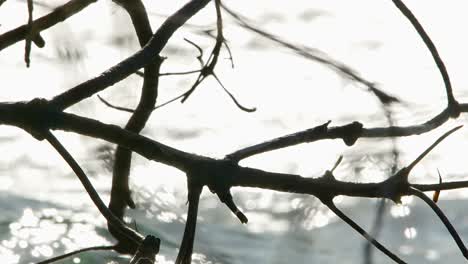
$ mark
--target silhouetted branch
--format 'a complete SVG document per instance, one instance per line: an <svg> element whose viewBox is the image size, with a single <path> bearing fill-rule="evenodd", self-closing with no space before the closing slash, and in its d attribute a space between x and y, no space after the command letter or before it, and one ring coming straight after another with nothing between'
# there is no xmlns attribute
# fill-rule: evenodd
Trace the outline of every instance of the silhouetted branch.
<svg viewBox="0 0 468 264"><path fill-rule="evenodd" d="M373 245L383 253L389 257L394 261L397 263L402 263L400 264L406 263L392 252L375 239L368 233L363 229L356 223L340 210L338 209L332 201L328 202L324 204L332 211L341 219L351 227Z"/></svg>
<svg viewBox="0 0 468 264"><path fill-rule="evenodd" d="M59 256L53 257L43 261L37 262L37 264L47 264L62 260L78 254L81 253L90 251L105 250L112 250L116 247L114 246L92 246L94 247L90 247L84 248L67 253Z"/></svg>
<svg viewBox="0 0 468 264"><path fill-rule="evenodd" d="M25 45L25 53L24 57L26 65L28 68L30 65L30 61L31 45L32 39L34 35L33 34L32 30L33 14L33 0L27 0L28 14L28 23L27 23L29 34L28 33L26 38Z"/></svg>
<svg viewBox="0 0 468 264"><path fill-rule="evenodd" d="M429 50L442 76L446 90L446 92L448 103L448 107L450 111L450 116L455 117L459 116L460 112L458 108L458 103L455 99L453 95L452 88L448 72L443 61L440 56L433 42L422 26L414 15L408 7L400 0L392 0L392 1L402 14L407 18L419 35L424 42L426 46Z"/></svg>
<svg viewBox="0 0 468 264"><path fill-rule="evenodd" d="M145 237L145 238L138 248L135 254L131 260L130 259L130 264L151 264L155 263L155 258L159 251L160 247L160 239L155 237L151 235L149 235Z"/></svg>
<svg viewBox="0 0 468 264"><path fill-rule="evenodd" d="M122 146L118 145L115 154L115 158L112 179L112 184L109 208L119 219L123 219L126 207L135 208L135 204L131 196L131 192L129 186L129 178L132 154L131 150ZM163 60L159 55L155 55L152 62L146 65L144 69L144 77L140 99L136 109L126 124L125 129L138 134L145 126L153 110L158 95L159 73L160 67ZM144 4L139 0L113 0L126 10L130 17L141 47L146 45L151 38L153 33ZM109 225L109 230L116 239L122 244L132 244L126 237L122 236L119 232L114 231L113 226ZM129 252L134 252L130 249Z"/></svg>
<svg viewBox="0 0 468 264"><path fill-rule="evenodd" d="M256 111L256 109L255 107L251 108L248 108L240 104L238 101L230 91L225 87L216 74L213 74L213 76L216 80L218 83L222 88L228 95L235 104L237 107L246 112L252 112Z"/></svg>
<svg viewBox="0 0 468 264"><path fill-rule="evenodd" d="M375 240L378 237L382 228L383 224L385 208L386 208L385 200L381 199L378 203L374 221L370 232L370 237L373 237ZM372 243L368 240L365 242L364 249L364 263L367 264L372 264L372 252L374 248Z"/></svg>
<svg viewBox="0 0 468 264"><path fill-rule="evenodd" d="M140 50L131 56L112 67L98 76L90 79L53 98L51 102L56 108L63 110L95 94L120 81L150 63L154 63L159 58L159 54L175 31L178 29L189 19L208 4L211 0L192 0L168 18L161 26L151 38L149 42Z"/></svg>
<svg viewBox="0 0 468 264"><path fill-rule="evenodd" d="M34 36L33 42L39 47L44 46L44 42L39 33L44 30L49 28L59 23L64 21L75 14L79 12L92 3L96 2L98 0L71 0L63 5L54 9L52 12L38 19L33 21L31 27L26 24L24 25L0 35L0 51L7 47L28 37L29 34Z"/></svg>
<svg viewBox="0 0 468 264"><path fill-rule="evenodd" d="M397 102L400 102L400 99L385 92L378 88L375 83L367 80L354 71L352 68L342 63L331 58L325 53L317 49L296 45L281 38L273 34L261 29L257 26L253 26L248 20L222 3L222 8L230 15L233 17L238 25L255 33L284 47L293 51L298 55L302 57L322 64L330 68L345 77L365 85L369 91L377 97L382 104L389 104Z"/></svg>
<svg viewBox="0 0 468 264"><path fill-rule="evenodd" d="M159 76L169 76L186 75L196 73L198 73L202 70L192 70L192 71L174 72L160 73ZM137 71L136 74L141 77L144 77L144 73L141 71Z"/></svg>
<svg viewBox="0 0 468 264"><path fill-rule="evenodd" d="M105 140L128 148L151 160L157 161L177 168L196 178L201 185L207 185L220 196L232 186L255 187L285 192L309 194L317 197L331 199L339 195L375 198L385 198L398 201L401 196L410 194L410 188L414 187L426 191L443 190L453 188L461 188L468 187L468 181L430 185L409 184L404 177L400 177L402 170L397 173L389 179L378 183L358 183L339 181L335 179L331 179L326 174L317 178L306 178L292 174L275 173L241 166L229 159L218 160L181 151L123 129L117 126L104 124L98 121L55 110L49 105L41 101L34 100L28 103L0 104L0 122L4 124L13 125L23 128L37 138L41 138L36 131L42 131L46 129L59 129L78 133ZM457 129L456 128L448 132L433 144L440 142L443 138ZM333 136L338 137L336 130ZM334 129L340 131L339 127ZM194 171L198 173L189 174ZM432 149L433 145L428 149ZM421 156L425 155L426 151Z"/></svg>
<svg viewBox="0 0 468 264"><path fill-rule="evenodd" d="M110 103L106 100L102 98L98 93L97 95L98 99L107 106L114 109L121 111L132 113L134 113L135 110L129 108L117 106Z"/></svg>
<svg viewBox="0 0 468 264"><path fill-rule="evenodd" d="M135 231L131 229L112 213L107 207L102 200L85 173L74 159L60 142L56 138L49 130L43 133L45 138L63 158L73 170L81 182L86 191L89 195L91 199L100 212L106 219L108 223L114 227L116 231L126 237L138 246L144 238Z"/></svg>
<svg viewBox="0 0 468 264"><path fill-rule="evenodd" d="M422 192L414 187L410 187L410 194L416 196L422 200L431 207L431 208L437 215L443 223L455 241L461 252L466 259L468 259L468 251L460 237L458 233L445 215L435 202L433 201Z"/></svg>
<svg viewBox="0 0 468 264"><path fill-rule="evenodd" d="M175 264L190 264L192 255L196 229L197 218L200 195L202 191L203 185L197 182L197 179L193 179L188 174L187 177L188 202L188 206L189 205L185 227L183 237L179 251L176 259Z"/></svg>

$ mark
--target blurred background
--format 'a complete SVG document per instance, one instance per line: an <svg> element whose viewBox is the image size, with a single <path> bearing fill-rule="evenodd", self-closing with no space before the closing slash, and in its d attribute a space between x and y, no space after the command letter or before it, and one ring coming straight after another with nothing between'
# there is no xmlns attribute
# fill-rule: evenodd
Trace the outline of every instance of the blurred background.
<svg viewBox="0 0 468 264"><path fill-rule="evenodd" d="M212 157L221 157L240 148L319 125L331 120L332 127L359 120L366 127L387 126L388 122L381 104L363 85L353 81L327 66L306 58L276 42L241 26L236 19L224 12L224 32L233 56L233 69L227 51L223 49L215 73L243 106L258 108L253 114L238 109L213 78L208 78L185 103L175 102L155 111L142 134L182 150ZM424 122L440 112L446 105L445 91L441 77L428 51L410 24L389 1L362 0L358 1L283 1L275 0L239 1L225 0L225 5L242 16L252 25L285 41L344 63L382 90L402 100L388 107L396 125L410 125ZM107 231L106 225L76 177L58 154L45 142L39 142L19 129L2 126L0 130L0 211L0 258L3 263L32 263L79 248L111 244L113 240ZM193 263L231 264L254 263L364 263L366 241L313 197L250 188L235 188L232 195L250 220L243 226L218 199L206 189L202 195ZM0 51L1 101L29 100L36 97L50 98L100 73L138 50L139 46L127 13L110 1L98 1L73 17L42 33L47 45L42 50L33 46L30 69L24 64L24 41ZM241 165L277 172L300 174L305 177L317 177L332 166L341 154L345 158L334 174L341 180L360 182L376 182L386 179L397 159L397 168L407 165L440 135L457 125L467 123L466 114L425 135L394 139L359 139L354 146L348 147L340 140L326 140L267 153L244 160ZM181 241L187 209L185 175L177 170L134 155L130 182L138 209L128 211L128 221L134 222L142 233L155 235L162 240L158 263L173 263ZM408 263L465 263L455 243L433 212L419 200L407 196L401 205L385 202L379 240ZM462 103L468 102L468 79L466 69L468 39L462 31L468 20L465 13L468 4L463 1L426 1L406 0L408 4L434 41L449 71L457 100ZM172 37L162 54L167 57L162 66L162 72L179 72L199 69L198 51L183 39L189 39L203 48L206 60L215 42L210 34L216 34L214 5L210 4ZM439 169L444 181L467 180L466 153L468 146L468 131L464 128L449 137L413 170L409 181L416 183L437 183ZM54 132L86 171L107 204L109 198L114 145L75 134ZM468 196L466 190L442 192L439 204L463 238L468 239L468 214L463 208ZM337 197L339 207L366 229L371 231L380 200ZM123 126L130 114L107 107L95 96L72 107L67 111ZM134 108L139 100L141 77L134 75L100 93L101 97L116 105ZM20 0L8 0L0 6L0 34L27 22L27 3ZM198 75L161 77L158 102L163 103L188 90ZM144 1L154 30L187 1ZM59 263L94 263L105 259L107 263L128 263L128 259L111 252L90 252L73 257ZM46 14L66 1L35 1L34 18ZM390 259L374 249L372 263L393 263Z"/></svg>

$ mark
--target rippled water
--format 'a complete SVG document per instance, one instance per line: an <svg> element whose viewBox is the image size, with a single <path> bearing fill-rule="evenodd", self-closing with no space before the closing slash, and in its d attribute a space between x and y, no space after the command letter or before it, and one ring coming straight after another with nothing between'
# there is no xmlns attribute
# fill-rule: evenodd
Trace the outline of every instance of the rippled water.
<svg viewBox="0 0 468 264"><path fill-rule="evenodd" d="M218 67L218 75L243 105L258 108L255 113L249 114L239 111L212 78L208 80L183 105L176 103L156 111L142 134L183 150L218 158L244 146L332 121L332 126L359 120L369 127L387 124L375 99L362 88L325 67L299 57L287 50L241 28L228 17L225 32L233 52L235 68L231 70L226 52ZM426 121L445 106L442 81L426 49L415 33L390 2L365 0L357 2L336 1L228 1L227 5L255 21L259 26L292 42L319 49L348 64L384 90L401 98L405 104L394 108L397 123L402 125ZM0 127L0 145L4 154L0 160L0 252L2 263L30 263L86 246L112 244L105 223L70 170L48 144L36 141L16 128ZM278 193L264 190L235 188L234 197L250 219L244 226L206 189L201 202L193 263L362 263L364 240L314 199L308 196ZM95 75L134 52L138 47L126 16L119 8L109 2L99 1L74 18L43 34L48 44L43 50L33 49L31 69L25 69L23 61L23 43L0 52L3 92L0 96L1 101L27 100L36 97L50 97ZM354 181L377 181L385 178L391 166L391 141L384 139L363 139L350 149L340 141L323 141L268 153L244 161L243 165L313 177L332 167L339 154L345 159L335 173L339 179ZM129 211L129 217L143 233L156 235L163 240L158 263L170 263L174 260L183 232L186 210L185 176L175 169L136 157L132 172L132 184L139 209ZM387 204L381 241L409 263L463 263L461 255L453 241L430 209L419 201L407 199L403 205ZM461 36L459 27L468 22L464 13L467 6L461 1L445 3L407 1L436 43L451 75L456 96L460 102L466 102L468 78L465 73L467 39ZM445 181L467 178L464 149L468 149L468 132L464 128L445 141L415 169L410 181L430 183L438 182L436 169L441 170ZM55 132L87 172L104 199L108 201L113 145L67 133ZM198 27L187 27L175 35L164 53L168 58L163 65L163 72L197 69L196 50L183 41L184 36L198 42L208 53L214 41L197 33ZM401 166L407 164L442 133L467 119L463 116L426 135L397 139L397 146L401 153ZM463 209L465 190L442 192L440 205L462 236L468 238L468 215ZM111 123L124 124L128 114L109 109L94 97L73 107L70 111ZM100 94L105 98L122 106L133 107L139 96L139 77L133 76ZM340 198L340 207L369 230L377 207L377 200ZM25 22L25 2L9 0L0 7L1 32ZM159 100L164 102L189 88L195 76L162 79ZM118 258L111 251L81 254L62 263L93 263L104 258L110 263L127 263L128 259ZM161 4L147 1L154 28L183 2L177 1ZM213 6L209 6L189 23L203 26L199 29L213 28ZM376 263L390 263L389 259L376 251ZM100 23L89 24L89 17L100 17ZM48 12L47 8L36 7L37 15ZM61 1L46 1L53 7Z"/></svg>

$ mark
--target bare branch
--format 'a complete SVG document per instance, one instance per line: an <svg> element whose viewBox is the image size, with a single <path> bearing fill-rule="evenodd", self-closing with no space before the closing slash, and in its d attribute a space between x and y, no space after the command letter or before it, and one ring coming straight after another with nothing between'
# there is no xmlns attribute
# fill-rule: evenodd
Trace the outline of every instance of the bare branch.
<svg viewBox="0 0 468 264"><path fill-rule="evenodd" d="M134 113L135 110L128 108L117 106L108 102L108 101L104 99L98 94L97 95L98 99L107 106L114 109L121 111L132 113Z"/></svg>
<svg viewBox="0 0 468 264"><path fill-rule="evenodd" d="M33 12L33 0L27 0L28 14L28 27L29 33L26 38L25 47L25 53L24 57L27 68L28 67L30 66L30 61L31 45L32 39L34 35L33 34L32 30Z"/></svg>
<svg viewBox="0 0 468 264"><path fill-rule="evenodd" d="M399 10L408 20L410 22L429 50L442 76L446 90L447 97L448 101L448 108L451 110L449 114L453 117L457 117L460 113L458 107L458 103L455 99L453 95L452 88L449 76L446 67L437 50L433 42L422 26L414 15L408 7L400 0L391 0Z"/></svg>
<svg viewBox="0 0 468 264"><path fill-rule="evenodd" d="M48 259L43 261L37 262L37 264L47 264L56 262L80 253L91 251L102 250L112 250L116 247L114 246L92 246L94 247L90 247L84 248L74 251L58 256L51 258Z"/></svg>
<svg viewBox="0 0 468 264"><path fill-rule="evenodd" d="M282 46L293 51L298 55L302 57L322 64L330 68L345 77L362 84L367 87L367 90L376 96L381 103L388 104L400 102L400 99L385 92L378 88L375 83L367 80L361 76L354 70L345 64L331 58L325 53L317 49L296 45L262 29L249 23L247 19L226 6L227 5L222 4L222 8L232 17L235 19L238 25Z"/></svg>
<svg viewBox="0 0 468 264"><path fill-rule="evenodd" d="M382 252L390 258L397 263L402 263L400 264L406 263L401 259L389 250L379 242L363 229L356 223L340 210L338 209L332 201L328 202L324 204L332 211L341 219L351 227L373 245Z"/></svg>
<svg viewBox="0 0 468 264"><path fill-rule="evenodd" d="M460 250L465 258L468 259L468 251L460 237L458 233L445 215L435 202L433 201L422 192L419 190L411 186L410 190L410 194L416 196L422 200L431 207L431 208L437 215L443 223L455 241Z"/></svg>
<svg viewBox="0 0 468 264"><path fill-rule="evenodd" d="M139 69L150 63L155 63L155 60L159 59L158 55L164 47L171 36L178 29L189 19L208 4L211 0L192 0L168 18L161 26L146 45L139 51L133 55L107 70L100 75L84 82L53 98L51 102L57 108L63 110L95 94L120 81L130 75L134 73Z"/></svg>
<svg viewBox="0 0 468 264"><path fill-rule="evenodd" d="M65 148L50 131L46 131L44 137L63 158L73 170L81 182L83 186L93 202L96 206L102 215L105 217L109 224L113 226L116 230L138 245L142 242L143 238L140 234L131 229L112 213L107 207L102 200L85 173L78 164L75 160Z"/></svg>
<svg viewBox="0 0 468 264"><path fill-rule="evenodd" d="M26 38L29 34L35 36L33 40L38 47L42 47L40 44L44 45L43 41L39 34L40 32L68 19L70 17L79 12L92 3L96 2L98 0L71 0L63 5L54 9L52 12L38 19L33 21L31 27L28 26L28 24L24 25L0 35L0 51L7 47L13 44Z"/></svg>
<svg viewBox="0 0 468 264"><path fill-rule="evenodd" d="M126 207L135 208L135 204L131 196L131 192L129 186L129 180L132 156L131 150L119 145L116 150L112 181L112 185L109 208L119 219L123 218ZM158 96L159 74L160 67L163 60L157 55L153 62L146 65L144 69L144 78L140 100L137 107L126 124L125 129L138 134L145 126L152 112ZM144 4L139 0L127 1L129 0L114 0L126 10L130 17L140 44L142 47L150 41L153 33ZM119 232L115 232L113 226L109 225L109 231L118 239L121 244L132 244L126 237L122 236Z"/></svg>

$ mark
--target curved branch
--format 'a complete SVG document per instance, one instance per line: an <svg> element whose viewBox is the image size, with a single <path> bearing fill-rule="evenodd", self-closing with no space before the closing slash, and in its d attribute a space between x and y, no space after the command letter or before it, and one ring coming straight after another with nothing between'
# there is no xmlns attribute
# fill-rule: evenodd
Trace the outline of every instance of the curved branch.
<svg viewBox="0 0 468 264"><path fill-rule="evenodd" d="M455 241L460 250L465 258L468 259L468 251L460 237L458 233L455 229L451 223L442 211L437 205L437 204L424 194L424 193L417 189L411 186L410 190L410 194L414 195L421 199L422 200L431 207L431 208L437 215L443 223Z"/></svg>
<svg viewBox="0 0 468 264"><path fill-rule="evenodd" d="M449 107L456 107L457 103L453 95L452 88L448 72L445 65L438 52L436 47L431 39L423 27L418 20L407 6L400 0L391 0L394 4L399 10L408 20L410 22L429 50L439 70L444 82ZM454 117L459 115L459 114Z"/></svg>
<svg viewBox="0 0 468 264"><path fill-rule="evenodd" d="M44 134L45 139L50 143L69 165L78 177L89 196L100 212L106 219L110 225L111 225L120 233L126 237L130 240L137 246L143 241L143 237L138 233L127 226L108 209L102 200L85 173L79 165L65 148L50 131L46 131Z"/></svg>

